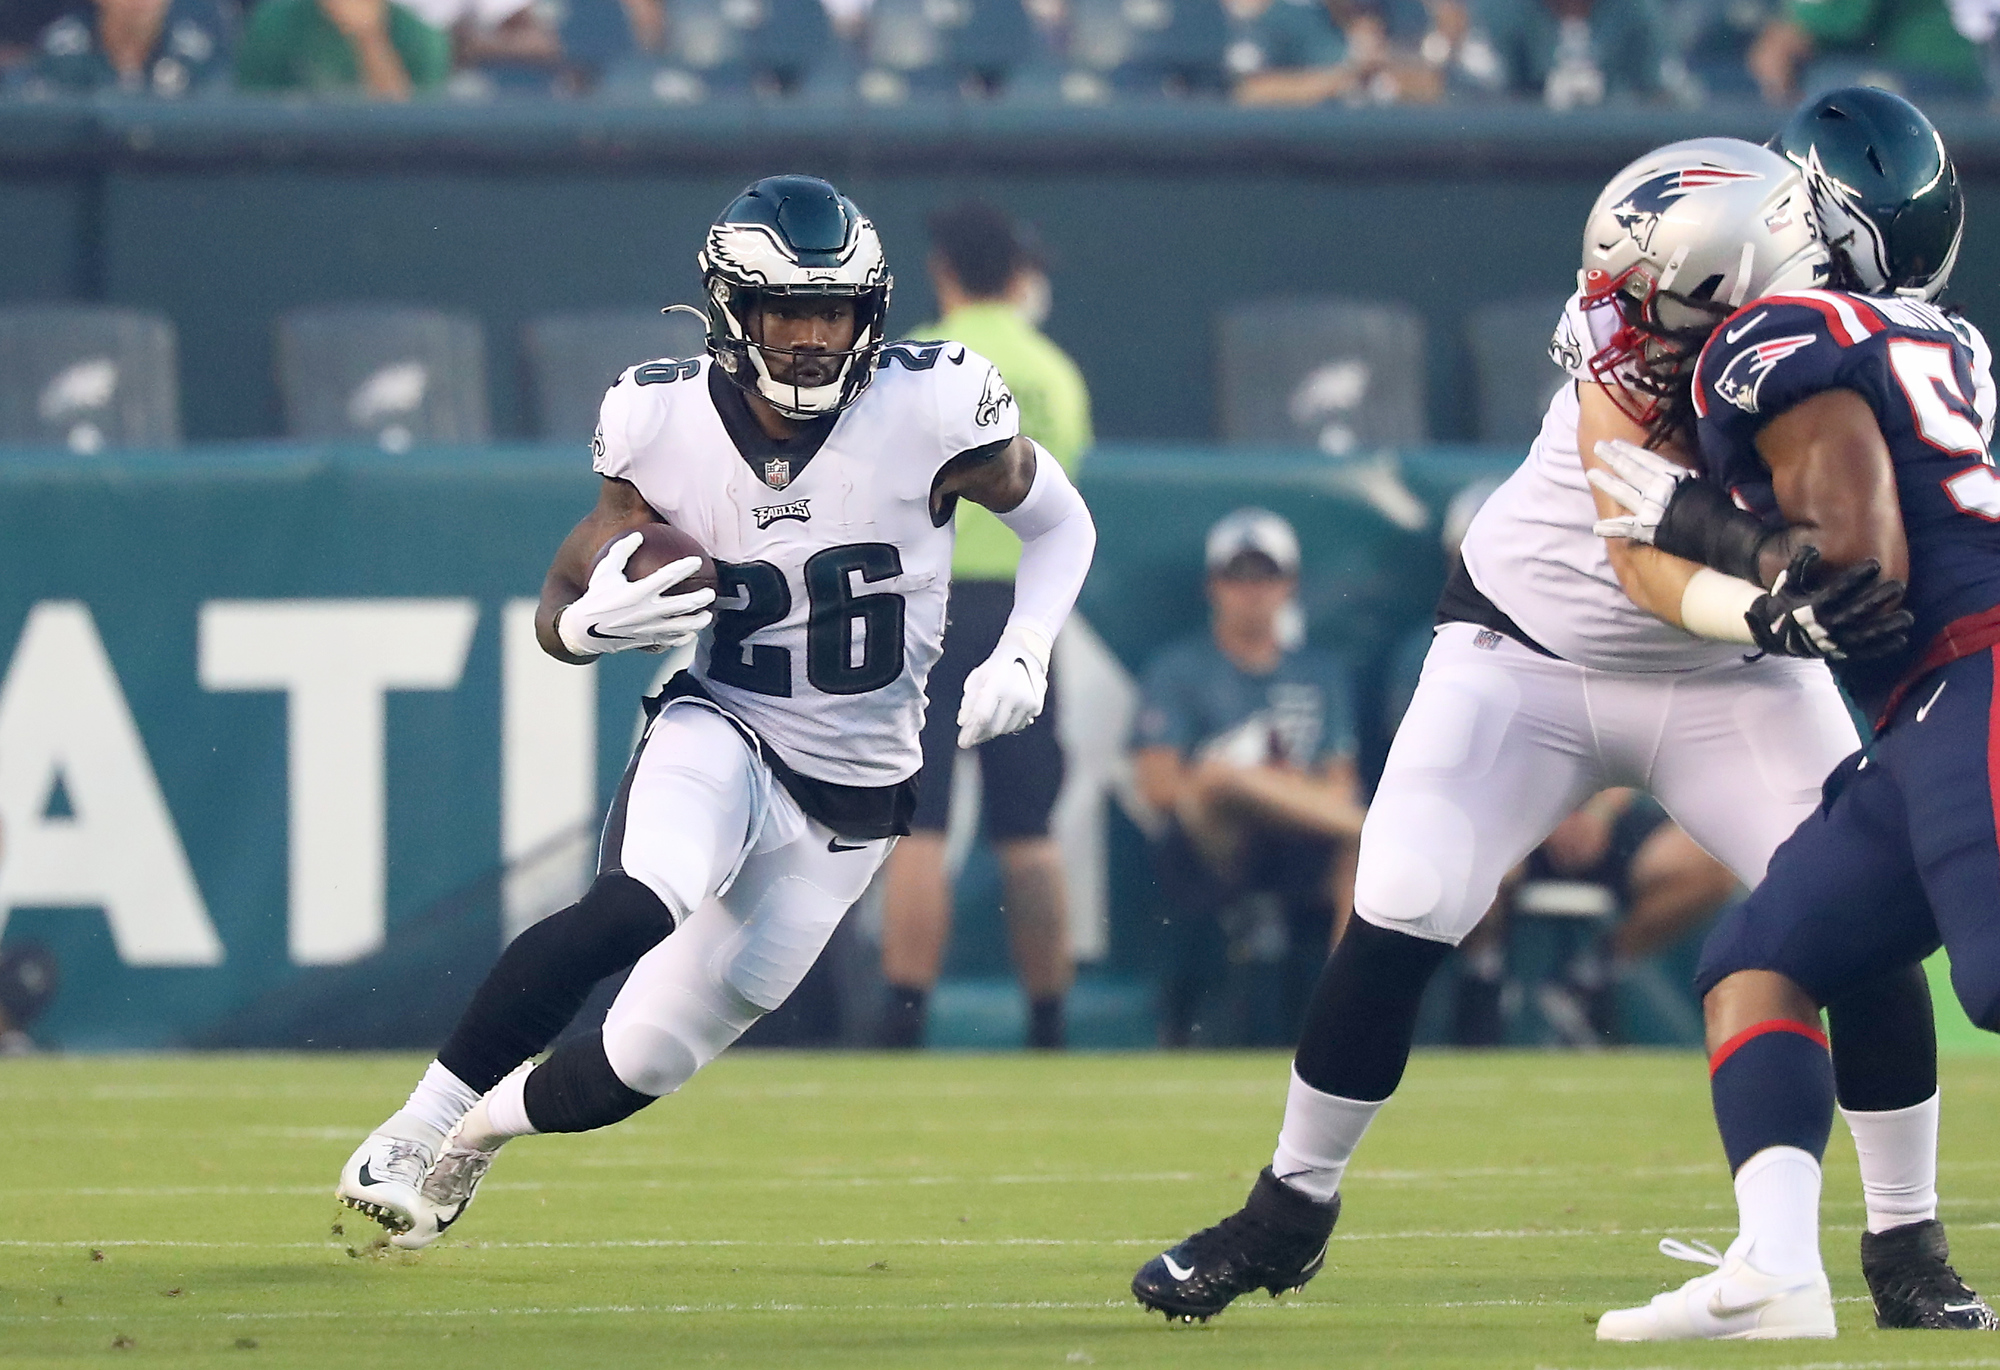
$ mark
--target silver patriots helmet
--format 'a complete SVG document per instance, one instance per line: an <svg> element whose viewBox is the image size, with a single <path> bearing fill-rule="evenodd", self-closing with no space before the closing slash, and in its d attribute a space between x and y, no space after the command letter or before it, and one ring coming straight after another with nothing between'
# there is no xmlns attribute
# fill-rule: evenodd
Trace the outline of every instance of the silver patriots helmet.
<svg viewBox="0 0 2000 1370"><path fill-rule="evenodd" d="M827 181L805 175L781 175L761 179L744 190L712 224L697 259L703 276L708 353L736 384L761 396L787 417L806 420L834 413L853 403L872 380L892 286L877 231L855 205ZM837 363L833 377L825 383L807 386L776 379L769 358L786 352L753 343L747 321L766 296L848 298L855 302L855 336L848 350L813 355Z"/></svg>
<svg viewBox="0 0 2000 1370"><path fill-rule="evenodd" d="M1589 359L1589 371L1636 421L1650 424L1717 324L1742 304L1769 293L1822 285L1829 274L1830 255L1817 236L1810 197L1799 171L1782 156L1751 143L1724 137L1674 143L1643 156L1613 177L1591 210L1584 237L1579 283L1587 307L1615 303L1623 323L1609 343Z"/></svg>

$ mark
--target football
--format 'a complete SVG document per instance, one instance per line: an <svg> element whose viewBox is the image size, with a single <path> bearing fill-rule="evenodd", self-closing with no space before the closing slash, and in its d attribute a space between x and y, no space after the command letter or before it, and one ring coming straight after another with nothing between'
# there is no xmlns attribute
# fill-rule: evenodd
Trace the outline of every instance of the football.
<svg viewBox="0 0 2000 1370"><path fill-rule="evenodd" d="M688 593L701 588L715 589L717 585L716 568L706 552L690 535L665 523L650 523L639 529L642 541L629 558L624 568L627 581L637 581L671 563L691 555L701 557L701 563L690 576L673 587L672 593ZM593 559L593 565L602 560L611 547L628 534L622 533L604 543Z"/></svg>

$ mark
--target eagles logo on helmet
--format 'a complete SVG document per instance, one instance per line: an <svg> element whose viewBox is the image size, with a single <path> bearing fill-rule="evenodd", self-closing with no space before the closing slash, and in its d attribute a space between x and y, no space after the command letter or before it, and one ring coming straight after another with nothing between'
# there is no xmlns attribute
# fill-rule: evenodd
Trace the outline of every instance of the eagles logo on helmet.
<svg viewBox="0 0 2000 1370"><path fill-rule="evenodd" d="M788 418L803 421L830 415L852 404L871 381L892 287L877 231L853 203L825 180L803 175L765 177L745 189L712 224L697 260L703 275L708 351L725 374L740 387L761 397ZM762 345L752 337L752 315L768 297L845 299L854 302L854 334L849 347L829 353ZM832 363L832 378L812 384L801 377L802 364L815 370Z"/></svg>

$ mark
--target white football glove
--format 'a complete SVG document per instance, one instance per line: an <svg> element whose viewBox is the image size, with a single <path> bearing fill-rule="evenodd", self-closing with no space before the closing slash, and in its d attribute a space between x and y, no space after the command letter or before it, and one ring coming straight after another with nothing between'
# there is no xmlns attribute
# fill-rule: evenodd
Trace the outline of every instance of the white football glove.
<svg viewBox="0 0 2000 1370"><path fill-rule="evenodd" d="M990 657L967 676L957 720L960 726L958 746L964 750L1027 727L1042 711L1047 685L1047 671L1051 645L1040 632L1025 625L1009 625Z"/></svg>
<svg viewBox="0 0 2000 1370"><path fill-rule="evenodd" d="M714 601L715 590L705 588L674 596L664 593L691 575L701 565L698 556L679 559L637 581L627 581L623 569L643 539L636 531L613 544L593 569L584 594L561 610L555 624L559 638L573 655L585 657L635 649L658 652L687 643L711 624L714 615L706 607Z"/></svg>
<svg viewBox="0 0 2000 1370"><path fill-rule="evenodd" d="M1607 439L1596 443L1595 455L1611 469L1591 468L1587 471L1588 482L1628 511L1625 516L1599 520L1592 526L1595 535L1605 538L1622 538L1650 545L1655 542L1659 526L1680 482L1695 475L1691 469L1662 455L1622 439Z"/></svg>

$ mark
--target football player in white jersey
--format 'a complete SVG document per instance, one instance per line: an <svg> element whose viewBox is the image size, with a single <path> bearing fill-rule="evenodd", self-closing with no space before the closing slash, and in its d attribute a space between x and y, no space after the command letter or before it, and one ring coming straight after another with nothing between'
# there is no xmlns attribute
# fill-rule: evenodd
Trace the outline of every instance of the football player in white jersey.
<svg viewBox="0 0 2000 1370"><path fill-rule="evenodd" d="M601 497L556 553L536 623L544 649L578 664L608 651L667 648L700 637L696 661L647 704L650 719L605 824L598 878L582 900L527 930L509 946L407 1103L368 1138L341 1171L338 1196L382 1223L398 1247L422 1247L459 1219L501 1143L520 1135L602 1128L673 1092L793 990L906 827L914 803L925 680L943 636L956 499L989 507L1024 541L1014 609L995 652L969 677L959 718L961 747L1022 728L1041 711L1051 646L1081 587L1096 540L1089 513L1057 463L1018 431L1014 400L993 365L960 345L883 342L891 282L874 226L827 182L782 175L749 186L710 228L702 253L709 355L631 368L607 393L592 457ZM715 560L719 590L679 590L699 562L691 556L630 582L623 571L643 525L661 520L692 536ZM548 1046L601 977L632 967L601 1032L567 1042L532 1070L517 1069Z"/></svg>
<svg viewBox="0 0 2000 1370"><path fill-rule="evenodd" d="M1671 377L1694 362L1675 337L1762 293L1822 283L1830 265L1801 176L1784 158L1748 143L1712 138L1663 148L1619 172L1600 197L1587 224L1579 292L1568 304L1551 352L1575 380L1556 394L1529 457L1471 522L1419 685L1394 741L1362 835L1352 921L1322 974L1296 1057L1277 1151L1240 1211L1147 1262L1131 1283L1139 1302L1172 1318L1208 1318L1251 1289L1296 1289L1321 1268L1352 1152L1405 1071L1421 995L1437 966L1488 910L1502 877L1584 798L1611 786L1649 790L1685 831L1752 885L1777 846L1816 805L1821 780L1858 742L1836 685L1817 656L1893 650L1909 620L1893 607L1898 588L1858 569L1811 594L1749 586L1644 547L1597 538L1593 523L1622 510L1588 484L1585 458L1603 438L1643 442ZM1935 1081L1900 1109L1871 1103L1850 1112L1871 1209L1906 1224L1935 1220ZM1871 1100L1906 1087L1915 1038L1934 1054L1927 989L1899 974L1832 1014L1843 1087ZM1941 1255L1925 1264L1920 1287L1934 1314L1952 1302ZM1765 625L1753 660L1746 608Z"/></svg>

